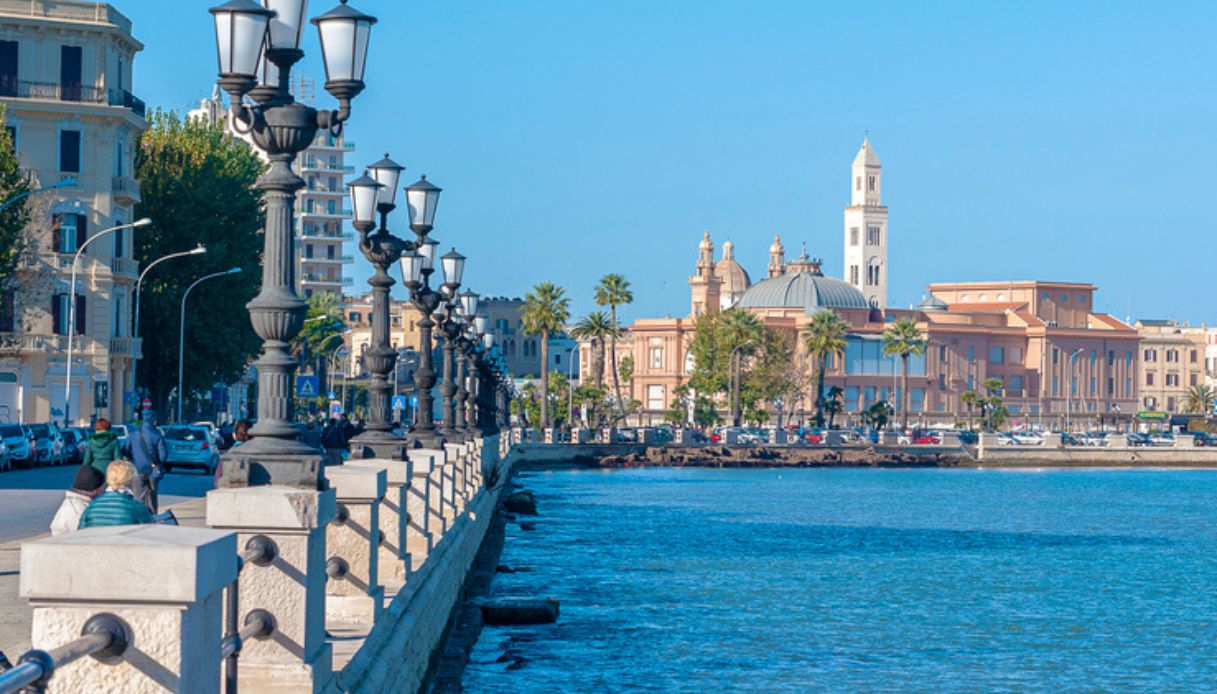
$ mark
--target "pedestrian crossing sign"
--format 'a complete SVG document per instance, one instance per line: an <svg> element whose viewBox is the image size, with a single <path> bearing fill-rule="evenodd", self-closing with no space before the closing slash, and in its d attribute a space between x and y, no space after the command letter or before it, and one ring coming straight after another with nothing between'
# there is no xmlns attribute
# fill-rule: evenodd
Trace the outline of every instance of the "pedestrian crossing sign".
<svg viewBox="0 0 1217 694"><path fill-rule="evenodd" d="M314 398L318 396L319 392L319 378L316 376L297 376L296 387L296 396L300 398Z"/></svg>
<svg viewBox="0 0 1217 694"><path fill-rule="evenodd" d="M405 396L401 395L393 396L392 403L392 409L398 411L405 410L406 406L406 400Z"/></svg>

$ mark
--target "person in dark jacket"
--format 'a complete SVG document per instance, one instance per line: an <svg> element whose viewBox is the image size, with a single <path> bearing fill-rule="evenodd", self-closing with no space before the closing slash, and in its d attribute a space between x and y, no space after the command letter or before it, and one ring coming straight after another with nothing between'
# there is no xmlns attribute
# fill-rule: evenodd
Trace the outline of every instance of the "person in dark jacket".
<svg viewBox="0 0 1217 694"><path fill-rule="evenodd" d="M99 418L95 424L95 429L87 441L82 465L90 465L96 468L104 475L109 464L122 456L117 435L111 431L111 422L105 418Z"/></svg>
<svg viewBox="0 0 1217 694"><path fill-rule="evenodd" d="M152 523L152 516L147 507L133 496L129 486L136 477L136 470L129 462L118 460L109 464L106 475L106 491L91 502L85 509L80 519L79 528L101 527Z"/></svg>
<svg viewBox="0 0 1217 694"><path fill-rule="evenodd" d="M129 434L124 451L136 470L136 477L131 487L134 496L144 502L150 512L156 514L158 506L157 489L158 483L163 474L163 467L168 455L167 444L157 426L157 414L151 410L146 410L143 417L143 425L137 430Z"/></svg>
<svg viewBox="0 0 1217 694"><path fill-rule="evenodd" d="M321 444L325 452L324 465L337 465L342 464L342 453L349 445L347 436L342 426L335 419L329 419L321 434Z"/></svg>

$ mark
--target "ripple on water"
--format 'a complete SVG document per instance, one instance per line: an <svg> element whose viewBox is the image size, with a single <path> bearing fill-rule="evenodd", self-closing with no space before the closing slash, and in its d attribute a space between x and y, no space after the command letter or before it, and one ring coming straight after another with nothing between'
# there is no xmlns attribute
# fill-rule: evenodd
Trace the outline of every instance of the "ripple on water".
<svg viewBox="0 0 1217 694"><path fill-rule="evenodd" d="M562 601L561 619L555 625L485 629L463 679L469 692L752 691L1212 690L1217 672L1217 592L1210 590L1217 567L1217 476L1205 471L1059 471L1014 475L993 471L913 470L569 470L537 474L525 482L537 493L542 514L533 533L511 527L501 563L531 571L496 576L495 594L554 596Z"/></svg>

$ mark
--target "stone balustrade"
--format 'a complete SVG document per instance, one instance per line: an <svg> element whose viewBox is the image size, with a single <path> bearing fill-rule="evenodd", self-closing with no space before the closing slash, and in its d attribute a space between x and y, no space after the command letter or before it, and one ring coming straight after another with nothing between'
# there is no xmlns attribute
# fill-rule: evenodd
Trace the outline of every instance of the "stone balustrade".
<svg viewBox="0 0 1217 694"><path fill-rule="evenodd" d="M244 692L417 691L457 604L463 585L505 485L487 489L486 480L507 480L514 453L508 432L433 449L409 449L406 460L367 459L324 468L325 491L273 486L225 487L207 493L206 527L130 526L91 529L26 543L22 549L21 593L34 607L32 645L57 655L99 619L126 639L89 636L93 657L79 652L61 669L24 666L26 672L53 673L46 691L219 692L227 672ZM7 691L0 673L0 692Z"/></svg>

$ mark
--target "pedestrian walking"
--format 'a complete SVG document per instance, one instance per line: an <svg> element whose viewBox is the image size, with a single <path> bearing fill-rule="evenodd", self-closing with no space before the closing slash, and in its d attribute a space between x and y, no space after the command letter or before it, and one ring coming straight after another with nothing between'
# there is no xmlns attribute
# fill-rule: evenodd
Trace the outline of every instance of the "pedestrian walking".
<svg viewBox="0 0 1217 694"><path fill-rule="evenodd" d="M157 413L152 410L145 410L143 418L143 425L136 431L130 434L124 452L131 461L136 471L136 477L132 485L132 491L135 497L144 503L152 514L157 513L158 506L157 489L160 479L164 476L163 467L168 454L167 445L162 434L157 427Z"/></svg>
<svg viewBox="0 0 1217 694"><path fill-rule="evenodd" d="M79 528L102 527L152 523L152 515L146 505L135 497L130 485L138 478L134 465L123 460L116 460L108 466L106 477L106 490L86 507L80 518Z"/></svg>
<svg viewBox="0 0 1217 694"><path fill-rule="evenodd" d="M120 458L122 454L120 448L118 437L111 429L111 422L105 418L100 418L95 421L94 430L86 443L83 464L98 469L103 476L111 462Z"/></svg>
<svg viewBox="0 0 1217 694"><path fill-rule="evenodd" d="M86 464L80 466L77 470L72 488L66 491L64 499L52 520L50 527L52 537L78 529L82 515L91 502L105 490L106 475L96 467Z"/></svg>
<svg viewBox="0 0 1217 694"><path fill-rule="evenodd" d="M348 438L342 426L335 419L330 419L326 424L322 432L321 442L325 452L324 465L340 465L343 461L343 453L349 446Z"/></svg>

